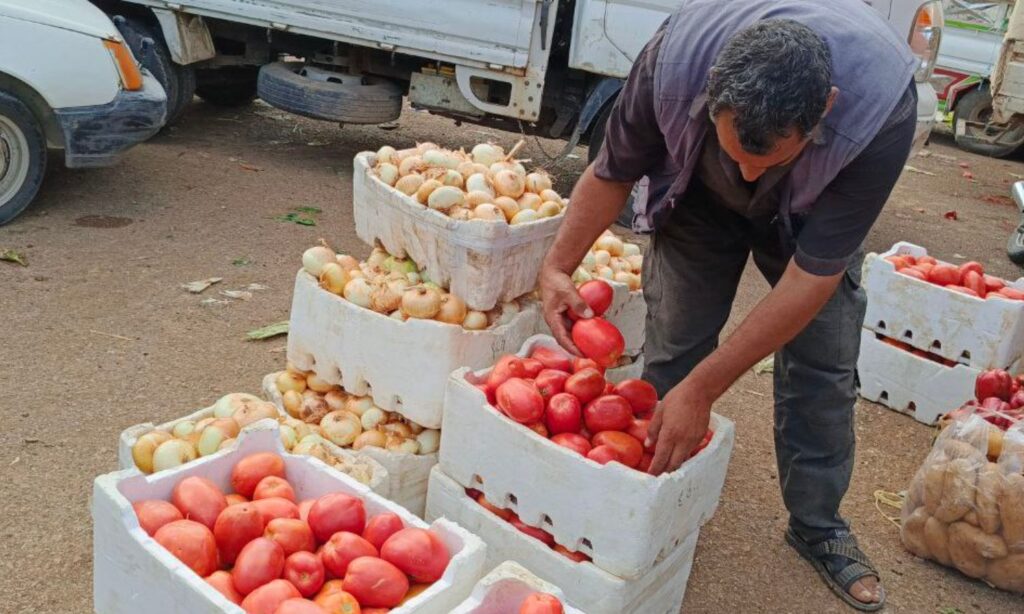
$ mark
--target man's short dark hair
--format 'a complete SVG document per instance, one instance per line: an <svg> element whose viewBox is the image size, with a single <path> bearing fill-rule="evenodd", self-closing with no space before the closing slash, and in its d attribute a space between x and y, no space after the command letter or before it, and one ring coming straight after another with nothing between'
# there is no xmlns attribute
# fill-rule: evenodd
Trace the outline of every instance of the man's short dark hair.
<svg viewBox="0 0 1024 614"><path fill-rule="evenodd" d="M713 117L723 110L731 110L735 115L734 126L743 149L751 154L762 155L770 151L777 138L789 136L795 128L802 137L807 137L821 119L831 87L831 54L825 41L811 29L795 21L783 19L770 19L757 22L735 35L720 52L709 74L707 91L709 111Z"/></svg>

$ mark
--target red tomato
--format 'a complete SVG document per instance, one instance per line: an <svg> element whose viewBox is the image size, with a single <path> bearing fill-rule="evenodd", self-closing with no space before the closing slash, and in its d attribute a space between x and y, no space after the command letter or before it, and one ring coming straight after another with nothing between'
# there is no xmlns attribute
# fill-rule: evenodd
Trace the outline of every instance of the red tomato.
<svg viewBox="0 0 1024 614"><path fill-rule="evenodd" d="M592 318L584 320L579 320L572 326L571 335L573 342L585 357L593 359L599 365L606 368L614 366L624 352L625 342L623 335L613 324L601 318Z"/></svg>
<svg viewBox="0 0 1024 614"><path fill-rule="evenodd" d="M973 271L980 277L984 275L984 268L980 263L973 261L969 261L959 265L960 279L960 284L967 286L964 282L965 276L968 272Z"/></svg>
<svg viewBox="0 0 1024 614"><path fill-rule="evenodd" d="M1014 410L1024 408L1024 390L1018 389L1009 400L1010 409Z"/></svg>
<svg viewBox="0 0 1024 614"><path fill-rule="evenodd" d="M231 482L234 490L241 495L251 499L256 487L263 478L269 475L286 478L283 459L277 454L266 452L250 455L240 460L231 471Z"/></svg>
<svg viewBox="0 0 1024 614"><path fill-rule="evenodd" d="M572 372L576 373L588 368L594 368L603 374L605 369L602 367L595 361L589 358L575 357L573 360L573 367Z"/></svg>
<svg viewBox="0 0 1024 614"><path fill-rule="evenodd" d="M362 537L379 550L386 539L403 528L404 524L400 517L394 513L388 512L373 517L368 521L365 529L362 534Z"/></svg>
<svg viewBox="0 0 1024 614"><path fill-rule="evenodd" d="M280 604L273 614L326 614L326 612L321 606L310 600L301 598L290 598Z"/></svg>
<svg viewBox="0 0 1024 614"><path fill-rule="evenodd" d="M607 446L613 449L620 458L622 463L629 467L633 468L637 467L641 460L644 451L641 441L626 433L618 431L603 431L598 433L592 438L592 442L596 447Z"/></svg>
<svg viewBox="0 0 1024 614"><path fill-rule="evenodd" d="M1013 300L1024 300L1024 291L1022 291L1012 287L1006 286L998 291L998 295Z"/></svg>
<svg viewBox="0 0 1024 614"><path fill-rule="evenodd" d="M1009 401L1013 394L1013 378L1008 372L1002 369L990 369L982 372L976 377L974 392L977 399L987 400L988 398L993 397L1003 401Z"/></svg>
<svg viewBox="0 0 1024 614"><path fill-rule="evenodd" d="M974 297L981 298L973 289L957 285L949 285L945 286L948 290Z"/></svg>
<svg viewBox="0 0 1024 614"><path fill-rule="evenodd" d="M614 393L615 385L611 382L606 381L605 387L601 395L609 395Z"/></svg>
<svg viewBox="0 0 1024 614"><path fill-rule="evenodd" d="M998 291L1005 287L1005 282L1000 278L988 274L984 274L983 279L985 286L987 292L991 292Z"/></svg>
<svg viewBox="0 0 1024 614"><path fill-rule="evenodd" d="M148 535L153 536L159 528L170 522L184 519L180 510L168 501L160 500L145 500L136 502L132 506L141 527Z"/></svg>
<svg viewBox="0 0 1024 614"><path fill-rule="evenodd" d="M344 590L355 598L361 606L390 608L400 604L409 589L409 582L407 576L393 564L379 558L365 556L356 559L349 564L343 583Z"/></svg>
<svg viewBox="0 0 1024 614"><path fill-rule="evenodd" d="M531 526L523 522L514 514L509 522L519 531L544 543L549 547L553 547L555 543L553 536L548 532L536 527Z"/></svg>
<svg viewBox="0 0 1024 614"><path fill-rule="evenodd" d="M535 384L520 378L510 378L501 384L496 391L497 405L500 410L513 420L524 424L536 422L543 416L545 402Z"/></svg>
<svg viewBox="0 0 1024 614"><path fill-rule="evenodd" d="M276 518L267 523L264 536L278 543L284 551L286 557L295 552L302 551L314 552L316 548L316 543L311 529L307 522L300 519L282 518Z"/></svg>
<svg viewBox="0 0 1024 614"><path fill-rule="evenodd" d="M906 256L902 255L895 255L891 256L887 256L885 260L893 264L896 270L899 271L907 267L912 265L913 263L908 260Z"/></svg>
<svg viewBox="0 0 1024 614"><path fill-rule="evenodd" d="M986 285L982 276L973 270L968 270L963 273L962 282L963 286L972 290L980 297L984 297L987 292Z"/></svg>
<svg viewBox="0 0 1024 614"><path fill-rule="evenodd" d="M591 310L594 317L598 317L604 314L610 306L613 300L614 292L611 286L607 283L601 280L590 280L580 285L577 290L581 297ZM566 313L570 319L577 320L582 316L569 309Z"/></svg>
<svg viewBox="0 0 1024 614"><path fill-rule="evenodd" d="M259 537L249 542L239 553L232 571L233 582L236 589L243 594L248 594L257 588L281 576L284 567L285 553L279 544L264 537Z"/></svg>
<svg viewBox="0 0 1024 614"><path fill-rule="evenodd" d="M219 515L214 526L213 532L220 556L220 560L223 565L230 566L234 564L238 555L245 545L256 538L262 536L265 524L261 513L254 503L241 503L227 508Z"/></svg>
<svg viewBox="0 0 1024 614"><path fill-rule="evenodd" d="M242 602L243 596L234 587L230 572L221 570L217 570L205 578L204 580L231 602L237 605Z"/></svg>
<svg viewBox="0 0 1024 614"><path fill-rule="evenodd" d="M294 585L303 597L309 597L316 594L324 586L325 576L325 569L320 556L312 552L304 551L299 551L293 553L286 558L283 570L283 577Z"/></svg>
<svg viewBox="0 0 1024 614"><path fill-rule="evenodd" d="M550 436L547 428L544 423L540 422L524 425L535 432L542 437L546 439Z"/></svg>
<svg viewBox="0 0 1024 614"><path fill-rule="evenodd" d="M361 608L361 614L387 614L391 610L388 608Z"/></svg>
<svg viewBox="0 0 1024 614"><path fill-rule="evenodd" d="M522 602L518 611L521 614L563 614L564 610L561 602L557 597L548 593L535 592L528 595Z"/></svg>
<svg viewBox="0 0 1024 614"><path fill-rule="evenodd" d="M653 460L653 454L649 452L645 451L637 468L640 471L647 473L649 472L650 466Z"/></svg>
<svg viewBox="0 0 1024 614"><path fill-rule="evenodd" d="M605 387L605 381L603 375L597 369L587 368L573 374L567 379L564 391L577 397L581 404L585 404L601 395Z"/></svg>
<svg viewBox="0 0 1024 614"><path fill-rule="evenodd" d="M898 272L903 275L924 281L928 281L928 277L927 273L915 267L907 267L899 270Z"/></svg>
<svg viewBox="0 0 1024 614"><path fill-rule="evenodd" d="M927 276L935 265L937 264L928 262L919 262L911 268L915 269L921 272Z"/></svg>
<svg viewBox="0 0 1024 614"><path fill-rule="evenodd" d="M956 266L949 264L936 264L929 272L928 277L928 281L935 284L945 286L959 284L960 272Z"/></svg>
<svg viewBox="0 0 1024 614"><path fill-rule="evenodd" d="M511 519L513 512L510 510L496 506L487 499L483 493L480 493L476 498L476 502L483 507L503 520L507 522Z"/></svg>
<svg viewBox="0 0 1024 614"><path fill-rule="evenodd" d="M294 490L290 484L284 479L277 476L267 476L258 483L252 496L253 500L274 497L284 498L295 503L296 499Z"/></svg>
<svg viewBox="0 0 1024 614"><path fill-rule="evenodd" d="M550 369L543 369L536 377L535 384L544 399L549 399L559 393L563 392L566 382L570 376L568 372Z"/></svg>
<svg viewBox="0 0 1024 614"><path fill-rule="evenodd" d="M541 362L545 368L570 373L572 372L573 362L572 357L559 350L543 347L537 347L532 352L531 357Z"/></svg>
<svg viewBox="0 0 1024 614"><path fill-rule="evenodd" d="M937 259L931 256L925 255L917 258L917 264L929 264L934 265L938 264Z"/></svg>
<svg viewBox="0 0 1024 614"><path fill-rule="evenodd" d="M643 444L647 440L649 433L649 429L651 420L649 419L634 418L626 432L635 438ZM653 451L653 445L649 447L644 446L646 451Z"/></svg>
<svg viewBox="0 0 1024 614"><path fill-rule="evenodd" d="M276 518L291 518L295 519L299 518L299 510L296 504L286 499L275 497L255 500L250 502L259 510L264 522L264 527L272 520Z"/></svg>
<svg viewBox="0 0 1024 614"><path fill-rule="evenodd" d="M553 548L555 552L556 552L575 562L583 562L591 560L589 556L583 553L569 550L559 544L555 544Z"/></svg>
<svg viewBox="0 0 1024 614"><path fill-rule="evenodd" d="M571 433L567 432L554 435L551 439L555 444L565 447L578 453L585 456L589 453L592 447L588 439L582 435L577 433Z"/></svg>
<svg viewBox="0 0 1024 614"><path fill-rule="evenodd" d="M587 458L603 465L613 461L622 462L622 458L615 449L607 445L600 445L591 449L591 451L587 453Z"/></svg>
<svg viewBox="0 0 1024 614"><path fill-rule="evenodd" d="M314 602L324 609L329 614L366 614L372 610L365 608L361 608L359 603L353 595L341 589L342 580L335 580L331 582L338 582L338 589L325 594L323 591L315 598ZM387 612L387 609L383 609L382 612Z"/></svg>
<svg viewBox="0 0 1024 614"><path fill-rule="evenodd" d="M614 392L628 401L634 413L639 413L652 410L656 407L658 400L657 392L653 385L646 381L639 379L627 379L617 384L614 389Z"/></svg>
<svg viewBox="0 0 1024 614"><path fill-rule="evenodd" d="M379 556L379 550L368 541L359 535L351 532L339 531L334 534L323 545L320 552L320 557L326 569L337 577L344 577L349 564L357 558L366 556L373 557Z"/></svg>
<svg viewBox="0 0 1024 614"><path fill-rule="evenodd" d="M171 501L181 512L186 519L194 520L203 524L212 530L217 517L227 506L227 500L219 488L209 479L196 476L191 476L183 479L176 484L172 492Z"/></svg>
<svg viewBox="0 0 1024 614"><path fill-rule="evenodd" d="M256 588L244 598L241 604L242 609L248 614L275 614L279 606L284 602L293 598L301 597L297 589L287 580L276 579Z"/></svg>
<svg viewBox="0 0 1024 614"><path fill-rule="evenodd" d="M330 493L318 499L309 511L309 523L318 542L325 542L335 533L339 531L346 531L360 535L365 528L366 520L365 508L361 499L344 493Z"/></svg>
<svg viewBox="0 0 1024 614"><path fill-rule="evenodd" d="M231 493L226 495L226 499L229 506L249 502L249 499L240 495L236 493Z"/></svg>
<svg viewBox="0 0 1024 614"><path fill-rule="evenodd" d="M482 392L483 392L487 399L488 404L495 405L495 398L493 389L484 384L477 384L473 386Z"/></svg>
<svg viewBox="0 0 1024 614"><path fill-rule="evenodd" d="M217 548L213 533L203 524L190 520L178 520L166 524L159 529L154 536L155 540L183 563L201 577L205 577L217 570Z"/></svg>
<svg viewBox="0 0 1024 614"><path fill-rule="evenodd" d="M380 557L396 566L416 582L430 583L440 579L448 565L450 558L448 549L441 539L431 530L409 527L394 534L385 542L380 551Z"/></svg>
<svg viewBox="0 0 1024 614"><path fill-rule="evenodd" d="M514 355L505 355L498 359L488 376L485 383L488 388L495 391L499 386L507 380L514 377L518 378L522 378L526 377L526 369L521 359Z"/></svg>
<svg viewBox="0 0 1024 614"><path fill-rule="evenodd" d="M308 522L308 514L310 509L316 500L314 499L308 499L303 501L298 504L299 514L300 519L304 520Z"/></svg>
<svg viewBox="0 0 1024 614"><path fill-rule="evenodd" d="M699 443L690 454L687 458L692 458L704 449L705 449L712 439L715 431L709 429L705 435Z"/></svg>
<svg viewBox="0 0 1024 614"><path fill-rule="evenodd" d="M343 592L343 580L339 579L332 579L325 582L323 586L318 592L316 598L318 599L323 596L338 592Z"/></svg>
<svg viewBox="0 0 1024 614"><path fill-rule="evenodd" d="M524 372L524 378L530 379L535 378L544 369L544 365L538 360L531 358L523 358L522 361Z"/></svg>
<svg viewBox="0 0 1024 614"><path fill-rule="evenodd" d="M601 431L623 431L629 427L633 418L631 406L626 399L618 395L604 395L592 401L585 406L583 413L584 419L587 429L593 433L597 433Z"/></svg>
<svg viewBox="0 0 1024 614"><path fill-rule="evenodd" d="M578 433L581 427L582 407L578 397L565 392L560 392L549 399L544 416L545 424L549 433L555 435L562 433Z"/></svg>

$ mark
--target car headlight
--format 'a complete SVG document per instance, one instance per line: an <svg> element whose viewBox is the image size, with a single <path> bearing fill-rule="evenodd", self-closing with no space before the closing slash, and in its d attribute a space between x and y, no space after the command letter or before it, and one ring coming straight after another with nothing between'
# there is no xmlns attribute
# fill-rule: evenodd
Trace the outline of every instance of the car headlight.
<svg viewBox="0 0 1024 614"><path fill-rule="evenodd" d="M103 44L111 54L119 73L122 85L127 90L138 90L142 88L143 80L141 72L131 52L123 41L111 39L104 39Z"/></svg>
<svg viewBox="0 0 1024 614"><path fill-rule="evenodd" d="M919 61L918 67L914 75L915 81L922 83L927 81L931 76L938 54L942 30L944 26L944 14L940 0L932 0L921 5L917 10L909 36L908 41L912 51Z"/></svg>

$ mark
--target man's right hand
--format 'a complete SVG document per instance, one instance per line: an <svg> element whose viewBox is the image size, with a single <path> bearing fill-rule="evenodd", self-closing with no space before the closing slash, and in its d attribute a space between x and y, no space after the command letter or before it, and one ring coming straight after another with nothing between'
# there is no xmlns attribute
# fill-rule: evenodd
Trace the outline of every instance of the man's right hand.
<svg viewBox="0 0 1024 614"><path fill-rule="evenodd" d="M581 355L578 349L573 343L570 332L570 321L567 315L569 308L586 318L594 316L589 307L579 294L570 276L557 268L546 266L541 271L539 278L542 302L543 316L557 342L563 347L576 355Z"/></svg>

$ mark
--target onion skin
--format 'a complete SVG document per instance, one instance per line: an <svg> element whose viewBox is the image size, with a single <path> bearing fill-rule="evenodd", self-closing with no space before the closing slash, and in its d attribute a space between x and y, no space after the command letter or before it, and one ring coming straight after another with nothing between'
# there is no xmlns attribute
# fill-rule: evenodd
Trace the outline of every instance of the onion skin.
<svg viewBox="0 0 1024 614"><path fill-rule="evenodd" d="M317 246L307 249L303 254L302 259L303 267L307 272L315 277L319 278L323 266L328 263L332 263L336 262L337 255L331 249L324 246Z"/></svg>
<svg viewBox="0 0 1024 614"><path fill-rule="evenodd" d="M481 204L492 203L495 199L493 195L482 191L471 191L466 194L465 201L466 206L473 208Z"/></svg>
<svg viewBox="0 0 1024 614"><path fill-rule="evenodd" d="M537 211L538 217L543 218L554 217L561 213L562 209L561 205L553 201L545 201Z"/></svg>
<svg viewBox="0 0 1024 614"><path fill-rule="evenodd" d="M555 191L551 189L547 189L542 191L538 194L543 201L553 201L563 205L564 201L560 195Z"/></svg>
<svg viewBox="0 0 1024 614"><path fill-rule="evenodd" d="M376 153L376 163L392 163L397 160L396 151L393 147L385 145L380 148Z"/></svg>
<svg viewBox="0 0 1024 614"><path fill-rule="evenodd" d="M376 170L377 174L381 181L390 186L394 186L400 176L398 167L390 163L381 163Z"/></svg>
<svg viewBox="0 0 1024 614"><path fill-rule="evenodd" d="M416 200L421 204L426 205L431 194L437 189L442 187L442 184L438 181L433 179L425 180L416 193Z"/></svg>
<svg viewBox="0 0 1024 614"><path fill-rule="evenodd" d="M300 407L303 401L302 394L293 390L287 390L282 396L282 403L286 412L294 418L298 418Z"/></svg>
<svg viewBox="0 0 1024 614"><path fill-rule="evenodd" d="M494 174L492 182L496 194L503 196L507 196L517 200L525 191L525 182L523 178L512 170L501 170Z"/></svg>
<svg viewBox="0 0 1024 614"><path fill-rule="evenodd" d="M360 450L366 447L374 447L383 448L386 444L386 438L385 434L377 430L364 430L355 440L352 445L353 450Z"/></svg>
<svg viewBox="0 0 1024 614"><path fill-rule="evenodd" d="M371 297L373 289L369 281L364 278L355 278L349 280L345 286L343 291L343 295L345 299L361 307L367 308L371 308Z"/></svg>
<svg viewBox="0 0 1024 614"><path fill-rule="evenodd" d="M362 432L362 426L359 418L353 414L343 411L331 412L324 416L320 423L327 439L336 445L344 447L351 445Z"/></svg>
<svg viewBox="0 0 1024 614"><path fill-rule="evenodd" d="M541 192L552 188L552 183L550 177L544 173L535 172L527 174L525 181L526 191L539 194Z"/></svg>
<svg viewBox="0 0 1024 614"><path fill-rule="evenodd" d="M405 158L401 160L398 166L399 174L404 177L414 172L421 172L427 169L427 165L423 159L419 156L414 155Z"/></svg>
<svg viewBox="0 0 1024 614"><path fill-rule="evenodd" d="M435 429L425 429L415 436L419 446L418 453L423 455L435 453L438 450L440 441L440 431Z"/></svg>
<svg viewBox="0 0 1024 614"><path fill-rule="evenodd" d="M178 439L169 439L156 448L153 454L153 473L179 466L196 459L197 455L195 448L186 441Z"/></svg>
<svg viewBox="0 0 1024 614"><path fill-rule="evenodd" d="M153 463L153 456L156 449L163 443L172 439L171 434L164 431L155 430L140 436L133 445L132 450L133 459L137 467L145 474L150 474L154 472Z"/></svg>
<svg viewBox="0 0 1024 614"><path fill-rule="evenodd" d="M528 192L524 194L518 199L517 203L521 209L527 209L538 210L544 201L542 201L541 196Z"/></svg>
<svg viewBox="0 0 1024 614"><path fill-rule="evenodd" d="M438 291L424 286L420 286L406 291L402 297L401 309L409 318L432 319L437 315L440 309L441 303L441 297Z"/></svg>
<svg viewBox="0 0 1024 614"><path fill-rule="evenodd" d="M486 313L478 311L468 311L462 323L463 327L469 330L483 330L487 328L488 324L488 319Z"/></svg>
<svg viewBox="0 0 1024 614"><path fill-rule="evenodd" d="M288 371L282 371L275 379L275 384L279 392L283 393L289 390L293 390L301 394L307 388L305 377Z"/></svg>
<svg viewBox="0 0 1024 614"><path fill-rule="evenodd" d="M322 267L319 279L320 286L332 293L337 295L341 295L345 286L348 281L348 273L336 262L331 262L326 264Z"/></svg>
<svg viewBox="0 0 1024 614"><path fill-rule="evenodd" d="M510 222L520 210L519 205L515 199L507 196L502 196L495 198L493 204L500 209L506 221Z"/></svg>
<svg viewBox="0 0 1024 614"><path fill-rule="evenodd" d="M477 206L472 212L472 219L487 221L506 221L503 212L495 205L486 203Z"/></svg>
<svg viewBox="0 0 1024 614"><path fill-rule="evenodd" d="M460 298L450 293L448 293L441 297L441 302L439 310L436 316L437 320L445 323L461 325L467 314L467 306Z"/></svg>
<svg viewBox="0 0 1024 614"><path fill-rule="evenodd" d="M500 161L504 158L504 152L500 147L487 143L482 143L473 147L471 154L473 162L489 166Z"/></svg>
<svg viewBox="0 0 1024 614"><path fill-rule="evenodd" d="M414 196L424 183L424 179L421 175L413 174L405 175L398 179L394 186L394 188L408 196Z"/></svg>
<svg viewBox="0 0 1024 614"><path fill-rule="evenodd" d="M518 225L532 222L540 219L538 212L531 209L524 209L516 214L509 223L512 225Z"/></svg>

